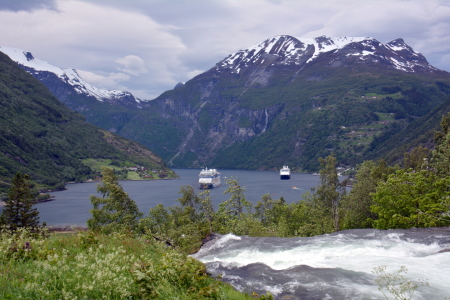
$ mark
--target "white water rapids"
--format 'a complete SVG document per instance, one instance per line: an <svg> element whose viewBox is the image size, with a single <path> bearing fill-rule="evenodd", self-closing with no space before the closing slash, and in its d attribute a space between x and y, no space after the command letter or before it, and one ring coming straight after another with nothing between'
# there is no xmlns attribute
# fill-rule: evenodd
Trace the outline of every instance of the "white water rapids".
<svg viewBox="0 0 450 300"><path fill-rule="evenodd" d="M229 283L239 290L249 293L254 292L262 294L268 291L278 299L385 299L378 287L373 269L382 265L387 266L387 273L395 273L402 266L407 267L406 279L416 282L427 280L430 286L421 286L416 292L413 299L445 299L450 297L450 228L429 228L427 229L390 230L385 231L368 229L350 230L328 235L305 238L252 237L228 235L215 235L213 239L203 245L199 252L192 256L206 264L208 272L215 276L221 274L224 281ZM389 299L395 299L388 293Z"/></svg>

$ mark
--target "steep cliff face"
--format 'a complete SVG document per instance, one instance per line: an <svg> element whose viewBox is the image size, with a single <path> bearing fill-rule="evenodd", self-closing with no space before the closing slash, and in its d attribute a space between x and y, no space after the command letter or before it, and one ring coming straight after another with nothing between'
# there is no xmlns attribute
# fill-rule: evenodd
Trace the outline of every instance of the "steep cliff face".
<svg viewBox="0 0 450 300"><path fill-rule="evenodd" d="M149 143L149 147L154 147L162 150L163 155L170 165L189 167L201 167L207 165L217 154L223 148L235 143L247 141L267 131L272 121L283 109L284 104L277 104L260 109L250 109L240 106L238 102L223 98L221 102L215 100L222 97L217 89L211 89L211 81L204 84L199 83L197 98L191 97L168 96L149 102L144 109L147 113L142 112L139 116L130 121L121 133L132 138L139 139L140 134L135 135L135 128L139 125L144 128L153 128L147 134L145 141ZM166 140L174 140L175 148L167 147L161 147L159 135L166 135ZM163 123L167 124L165 128L158 127ZM178 89L183 94L183 87ZM188 160L189 164L184 162Z"/></svg>

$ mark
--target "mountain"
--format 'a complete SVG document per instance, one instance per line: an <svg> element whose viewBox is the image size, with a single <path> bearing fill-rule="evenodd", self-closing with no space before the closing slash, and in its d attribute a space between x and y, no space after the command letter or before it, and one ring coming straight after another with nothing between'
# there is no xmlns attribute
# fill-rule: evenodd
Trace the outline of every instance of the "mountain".
<svg viewBox="0 0 450 300"><path fill-rule="evenodd" d="M215 66L214 71L219 72L228 72L236 74L254 67L300 67L295 74L297 74L305 67L325 59L330 67L338 67L358 63L391 69L398 69L406 72L425 71L433 72L439 70L429 65L424 56L416 52L401 39L395 40L385 45L372 38L357 37L329 38L324 36L313 39L298 39L288 36L277 36L254 46L230 55Z"/></svg>
<svg viewBox="0 0 450 300"><path fill-rule="evenodd" d="M414 51L400 39L384 44L372 38L331 38L299 39L288 36L277 36L252 47L231 54L209 70L188 81L181 87L164 93L153 101L143 104L148 113L145 119L141 116L132 119L119 133L146 144L172 164L178 166L199 166L206 165L224 168L275 169L286 164L298 171L316 171L319 165L318 159L334 152L342 165L355 165L376 149L373 142L380 141L383 136L399 132L409 123L425 115L449 97L450 74L429 65L424 56ZM156 131L146 132L138 128L138 123L141 128L158 128L158 124L165 124L164 139Z"/></svg>
<svg viewBox="0 0 450 300"><path fill-rule="evenodd" d="M368 157L379 158L382 154L377 152L377 145L404 131L409 124L428 114L448 98L450 89L450 74L431 66L423 55L415 51L400 38L385 44L369 37L352 37L332 38L323 36L315 38L300 38L284 35L270 38L256 45L229 55L207 71L150 101L141 101L138 108L130 108L111 103L107 113L99 112L86 104L86 110L76 110L86 115L87 120L101 127L141 143L153 150L172 166L183 167L205 167L277 170L286 163L294 171L316 171L319 166L318 159L334 152L342 165L353 165ZM387 143L382 153L387 153L399 143Z"/></svg>
<svg viewBox="0 0 450 300"><path fill-rule="evenodd" d="M62 187L64 182L85 180L97 176L90 167L83 162L89 159L94 160L107 160L118 166L140 165L148 168L161 170L172 176L173 172L167 168L162 159L144 147L119 136L98 128L86 122L84 116L69 109L55 98L42 83L24 71L5 54L0 52L0 189L8 188L9 179L18 171L29 174L36 183L49 188Z"/></svg>
<svg viewBox="0 0 450 300"><path fill-rule="evenodd" d="M74 111L80 112L85 115L88 122L114 132L114 127L120 126L121 121L126 123L139 107L142 100L125 91L113 90L105 90L97 88L88 83L79 75L75 69L55 67L47 62L34 57L32 53L19 49L10 47L0 46L0 51L6 54L22 68L43 83L50 91L55 96L63 103ZM111 122L114 118L115 122Z"/></svg>

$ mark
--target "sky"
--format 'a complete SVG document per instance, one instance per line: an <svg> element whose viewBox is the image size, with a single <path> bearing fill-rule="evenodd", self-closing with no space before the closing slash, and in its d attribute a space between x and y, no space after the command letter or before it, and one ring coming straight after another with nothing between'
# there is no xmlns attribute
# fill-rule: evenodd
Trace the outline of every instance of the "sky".
<svg viewBox="0 0 450 300"><path fill-rule="evenodd" d="M0 45L22 49L57 67L76 69L84 79L98 88L125 90L142 99L150 100L171 89L179 82L184 82L209 69L230 54L257 44L269 38L279 35L313 38L325 35L329 37L373 37L384 44L400 37L416 51L422 53L433 66L450 72L450 0L208 0L0 0Z"/></svg>

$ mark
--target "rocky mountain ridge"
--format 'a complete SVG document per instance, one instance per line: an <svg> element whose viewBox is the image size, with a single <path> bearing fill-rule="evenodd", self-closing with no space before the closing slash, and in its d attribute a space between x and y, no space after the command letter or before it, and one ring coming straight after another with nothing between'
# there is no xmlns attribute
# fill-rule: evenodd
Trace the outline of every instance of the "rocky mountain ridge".
<svg viewBox="0 0 450 300"><path fill-rule="evenodd" d="M140 106L141 99L137 98L127 91L113 90L108 90L100 89L88 83L78 74L77 70L68 68L62 68L54 66L45 61L36 58L29 52L16 48L0 46L0 51L7 55L26 71L45 84L60 101L69 104L69 96L73 94L78 96L80 95L94 99L100 102L105 102L126 107L137 108Z"/></svg>
<svg viewBox="0 0 450 300"><path fill-rule="evenodd" d="M230 55L215 66L215 70L220 72L227 70L237 74L243 69L256 66L295 65L300 67L299 72L307 64L318 60L326 54L329 56L329 66L338 66L345 61L349 62L362 61L366 63L369 61L407 72L413 72L417 70L434 72L438 70L429 64L423 55L415 51L410 47L400 38L385 44L381 43L375 39L368 37L356 37L352 38L344 37L332 38L324 36L313 38L302 38L298 39L290 36L277 36L266 40L261 43Z"/></svg>

